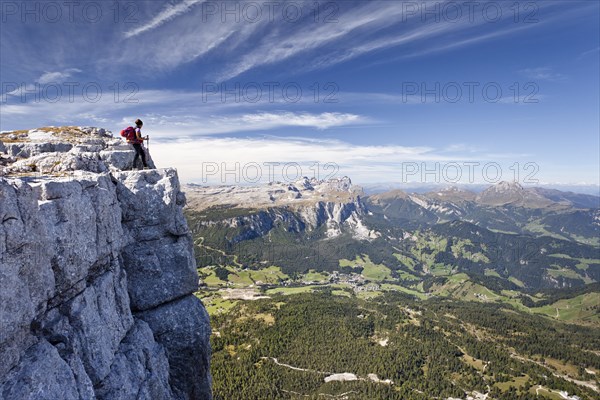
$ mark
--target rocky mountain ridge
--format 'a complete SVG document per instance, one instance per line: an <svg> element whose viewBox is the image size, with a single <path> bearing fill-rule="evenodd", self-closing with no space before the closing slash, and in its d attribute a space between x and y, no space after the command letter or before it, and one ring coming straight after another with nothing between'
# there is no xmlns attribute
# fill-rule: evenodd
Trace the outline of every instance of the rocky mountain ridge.
<svg viewBox="0 0 600 400"><path fill-rule="evenodd" d="M600 209L580 209L565 202L572 196L568 193L560 194L561 201L552 201L517 184L500 184L479 194L452 187L424 194L395 191L365 197L349 195L362 190L346 185L346 195L332 189L317 191L313 187L331 187L325 182L314 181L309 188L303 189L304 180L299 183L276 183L259 187L193 187L185 189L191 201L185 211L196 241L199 266L227 268L257 270L270 266L279 266L287 275L303 274L312 269L329 273L340 270L340 260L355 260L368 256L369 262L390 267L391 281L398 279L413 289L416 281L431 282L443 275L465 273L475 281L499 290L527 290L576 287L600 280L596 264L600 233ZM207 208L194 209L194 197L199 204L212 204ZM345 179L329 182L336 189ZM592 199L584 197L575 200L580 204Z"/></svg>
<svg viewBox="0 0 600 400"><path fill-rule="evenodd" d="M96 128L63 127L0 135L0 149L5 165L0 183L0 399L211 399L209 320L201 301L194 296L198 283L191 236L182 212L186 196L181 192L176 169L131 170L134 151L106 131Z"/></svg>
<svg viewBox="0 0 600 400"><path fill-rule="evenodd" d="M381 235L380 229L369 224L372 215L377 215L409 230L445 222L460 220L497 231L519 234L547 235L588 244L597 244L597 238L600 231L600 209L591 207L600 199L593 196L531 188L526 188L515 182L501 182L478 193L455 187L420 194L394 190L364 197L363 189L352 184L349 178L343 177L326 181L304 178L296 182L273 182L267 185L255 186L228 186L206 187L198 185L189 185L184 188L189 198L187 210L198 213L197 223L213 229L218 225L225 229L235 229L236 234L227 238L230 244L265 236L276 226L280 226L291 232L314 231L324 227L324 238L335 238L347 232L356 240L373 240Z"/></svg>
<svg viewBox="0 0 600 400"><path fill-rule="evenodd" d="M420 224L430 225L458 220L469 222L492 230L513 233L550 236L589 244L600 245L598 238L600 234L600 198L596 196L536 188L525 188L515 182L500 182L477 194L473 192L453 187L428 193L408 193L398 190L367 196L365 202L370 210L390 219L395 219L402 224L414 227Z"/></svg>
<svg viewBox="0 0 600 400"><path fill-rule="evenodd" d="M235 242L265 235L278 223L286 224L288 230L296 232L305 231L313 231L324 226L326 230L325 235L330 238L337 237L347 230L356 238L367 239L377 237L378 233L366 228L362 219L366 210L361 198L363 193L361 188L353 185L350 178L346 177L323 180L304 178L291 183L274 182L259 186L228 186L206 187L195 185L187 185L184 189L188 198L187 210L203 213L219 208L240 209L251 211L242 215L236 215L224 219L220 213L213 218L208 218L202 224L213 225L218 223L230 228L240 228L242 233L231 240Z"/></svg>
<svg viewBox="0 0 600 400"><path fill-rule="evenodd" d="M282 207L287 206L300 209L303 205L319 202L330 202L347 203L359 200L363 193L361 188L353 185L350 178L346 177L323 180L305 177L294 182L271 182L265 185L247 186L204 186L192 184L186 185L185 189L188 196L188 207L198 211L217 206L225 206L250 209L265 209L271 207Z"/></svg>
<svg viewBox="0 0 600 400"><path fill-rule="evenodd" d="M368 197L373 201L377 202L408 198L410 198L421 206L423 202L432 204L437 203L453 203L458 204L471 203L481 206L500 207L504 206L519 207L534 209L556 209L575 208L579 209L600 208L600 198L596 196L535 187L531 188L524 187L517 182L510 182L502 181L496 184L491 185L479 193L454 186L447 187L439 190L422 193L410 193L398 189L375 194Z"/></svg>

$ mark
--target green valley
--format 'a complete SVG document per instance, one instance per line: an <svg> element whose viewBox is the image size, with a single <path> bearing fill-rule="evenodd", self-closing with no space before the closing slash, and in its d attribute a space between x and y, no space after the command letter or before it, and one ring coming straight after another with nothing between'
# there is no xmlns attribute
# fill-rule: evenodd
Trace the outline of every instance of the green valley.
<svg viewBox="0 0 600 400"><path fill-rule="evenodd" d="M439 203L439 198L394 193L361 200L351 188L340 201L302 201L302 189L290 188L256 188L255 202L263 189L267 191L266 205L254 208L244 202L248 188L237 195L228 188L226 203L238 198L243 203L185 210L194 239L200 286L197 296L202 299L211 317L213 356L212 365L215 399L404 399L408 400L451 399L597 399L600 395L600 248L593 244L597 229L594 216L585 227L576 225L593 212L575 212L529 194L524 205L505 207L487 197L475 205L472 194L463 202ZM570 235L559 235L550 223L542 230L531 229L536 221L549 218L569 225ZM217 199L205 196L200 188L194 188L193 204L217 203ZM329 192L302 183L309 197ZM286 189L296 194L289 199Z"/></svg>

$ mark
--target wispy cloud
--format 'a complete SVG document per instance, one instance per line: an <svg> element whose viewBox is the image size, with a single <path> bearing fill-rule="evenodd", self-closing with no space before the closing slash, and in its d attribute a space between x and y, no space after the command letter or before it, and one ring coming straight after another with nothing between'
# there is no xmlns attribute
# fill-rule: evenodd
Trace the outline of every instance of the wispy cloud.
<svg viewBox="0 0 600 400"><path fill-rule="evenodd" d="M528 25L519 25L509 26L505 28L496 30L492 32L480 34L476 33L472 36L459 40L448 41L439 45L432 45L420 50L409 52L399 58L412 58L424 56L436 53L445 52L467 46L476 44L519 32L520 31L534 28L536 25L530 24Z"/></svg>
<svg viewBox="0 0 600 400"><path fill-rule="evenodd" d="M405 56L418 56L474 44L519 31L533 28L540 24L515 24L511 18L505 18L497 24L492 24L479 13L474 13L474 19L465 11L463 16L457 20L433 17L423 18L423 10L442 9L438 0L410 3L415 9L387 1L377 2L340 3L336 23L317 22L307 17L291 23L284 20L276 12L274 20L266 17L267 11L262 9L263 17L250 23L241 15L225 18L219 13L208 17L203 14L203 7L194 7L205 0L188 0L172 5L168 5L146 24L125 33L126 40L115 56L119 63L131 63L135 60L144 60L146 66L151 69L167 70L212 54L225 61L224 65L212 72L211 77L218 81L223 82L255 69L285 62L292 59L298 60L298 69L321 69L345 62L370 53L396 47L407 46ZM314 4L307 1L298 3L306 12ZM503 15L512 15L508 5L501 4ZM248 1L240 1L237 13L241 13ZM415 43L419 43L419 49L411 48ZM143 47L137 39L143 39ZM176 42L170 39L178 36Z"/></svg>
<svg viewBox="0 0 600 400"><path fill-rule="evenodd" d="M113 93L109 91L93 101L83 98L72 99L68 96L62 96L57 102L46 99L43 93L35 93L35 86L27 87L27 102L23 102L21 88L3 96L4 100L1 105L3 130L12 127L25 126L33 121L40 121L44 124L81 124L102 123L106 128L117 129L120 125L129 123L137 117L143 116L152 128L157 137L173 137L175 129L178 136L189 136L223 134L239 132L266 131L289 127L296 127L321 130L367 123L372 121L368 117L355 113L330 111L326 112L294 111L282 109L283 104L264 102L260 104L252 104L252 110L239 110L250 105L246 104L212 102L208 103L204 100L202 92L186 92L161 90L141 91L130 101L115 101ZM257 106L265 109L256 110Z"/></svg>
<svg viewBox="0 0 600 400"><path fill-rule="evenodd" d="M360 115L347 113L329 112L317 114L313 113L283 112L259 112L239 115L215 115L197 116L189 115L185 116L179 115L153 115L149 116L154 135L158 138L173 138L176 131L176 137L205 135L226 134L241 132L266 131L289 127L300 127L321 130L358 124L367 122L368 118Z"/></svg>
<svg viewBox="0 0 600 400"><path fill-rule="evenodd" d="M588 56L594 54L600 54L600 47L596 47L596 48L586 51L582 53L578 56L578 59L580 59Z"/></svg>
<svg viewBox="0 0 600 400"><path fill-rule="evenodd" d="M548 67L539 67L537 68L532 68L520 70L519 73L523 75L529 79L539 80L554 81L558 81L566 79L565 75L555 72L554 72L552 68Z"/></svg>
<svg viewBox="0 0 600 400"><path fill-rule="evenodd" d="M364 5L356 6L345 11L339 17L339 23L322 23L308 22L302 25L296 24L286 31L274 30L269 34L263 37L259 45L241 57L238 61L234 61L225 71L217 76L217 80L224 81L235 77L245 72L260 66L282 62L298 55L311 52L333 43L339 43L350 38L352 34L361 30L367 30L371 34L397 23L403 13L403 8L392 2L369 2Z"/></svg>
<svg viewBox="0 0 600 400"><path fill-rule="evenodd" d="M465 11L459 19L450 19L441 11L434 17L423 17L433 10L443 10L440 0L410 3L412 8L392 2L370 2L363 5L344 10L339 17L340 23L304 27L275 35L265 35L258 46L231 63L225 71L217 75L218 80L228 80L253 69L309 54L308 61L300 60L301 69L320 69L330 67L378 51L405 46L407 51L400 57L416 57L475 44L535 27L543 23L515 24L512 18L504 18L493 23L481 13L469 13ZM512 15L509 3L493 3L502 8L502 15ZM541 4L539 8L550 8L545 4ZM414 50L417 43L419 50Z"/></svg>
<svg viewBox="0 0 600 400"><path fill-rule="evenodd" d="M174 4L169 4L158 14L147 23L125 33L125 38L130 38L149 31L158 27L164 24L178 16L187 12L197 5L206 1L207 0L184 0L180 3Z"/></svg>
<svg viewBox="0 0 600 400"><path fill-rule="evenodd" d="M253 70L294 60L294 66L299 70L327 68L372 53L392 48L402 49L395 56L420 56L438 51L445 51L490 40L496 37L547 24L556 14L562 2L538 2L537 6L545 11L545 18L538 23L514 23L511 3L495 3L502 7L503 18L497 23L491 23L483 18L480 4L472 19L469 10L463 9L461 18L449 20L444 13L444 3L437 0L410 2L411 8L393 1L337 2L336 22L326 22L324 14L315 22L313 11L315 2L307 0L295 2L303 11L303 17L291 23L282 17L282 3L273 3L274 13L269 12L264 3L244 0L235 3L239 14L235 17L221 15L223 7L221 2L212 2L218 9L216 14L208 16L204 14L206 0L182 0L161 6L145 20L142 16L151 2L139 2L141 24L126 26L126 32L121 31L119 23L109 30L94 26L83 32L79 24L65 24L51 43L44 43L43 48L24 40L31 33L23 31L25 26L13 26L2 34L11 40L2 40L3 53L11 56L9 63L16 66L30 64L26 49L40 53L39 65L55 65L57 70L75 60L82 60L81 52L86 51L85 64L90 60L97 73L118 75L124 71L129 75L153 76L157 73L166 73L187 63L202 59L209 61L205 64L198 64L201 73L221 81L226 81ZM255 21L247 21L242 11L249 4L261 8L262 17ZM424 10L437 10L440 15L423 18ZM42 25L35 27L35 34L43 39L45 32ZM586 7L576 4L569 13L580 12ZM6 45L10 41L19 51L15 53ZM111 8L106 8L106 15L112 15ZM97 44L90 49L89 40Z"/></svg>
<svg viewBox="0 0 600 400"><path fill-rule="evenodd" d="M178 13L177 24L164 22L159 25L144 30L144 35L139 34L131 35L122 42L119 47L108 50L109 56L101 62L109 67L116 65L122 67L133 67L138 68L138 73L152 75L157 72L167 72L182 65L201 58L215 50L223 50L224 43L236 36L243 35L246 39L257 26L236 27L213 20L202 22L201 17L193 11L198 7L188 7L189 13Z"/></svg>
<svg viewBox="0 0 600 400"><path fill-rule="evenodd" d="M475 146L468 144L462 143L458 143L460 144L454 144L450 145L443 149L442 148L442 152L447 153L481 153L483 149L481 147Z"/></svg>

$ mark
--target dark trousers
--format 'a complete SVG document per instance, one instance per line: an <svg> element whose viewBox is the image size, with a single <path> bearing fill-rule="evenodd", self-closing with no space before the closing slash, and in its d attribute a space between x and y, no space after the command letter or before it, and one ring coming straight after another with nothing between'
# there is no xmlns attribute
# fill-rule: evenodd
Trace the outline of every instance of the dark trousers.
<svg viewBox="0 0 600 400"><path fill-rule="evenodd" d="M147 167L145 152L141 144L133 144L133 146L136 152L133 162L133 167L135 168L137 164L139 158L141 157L143 165L143 167Z"/></svg>

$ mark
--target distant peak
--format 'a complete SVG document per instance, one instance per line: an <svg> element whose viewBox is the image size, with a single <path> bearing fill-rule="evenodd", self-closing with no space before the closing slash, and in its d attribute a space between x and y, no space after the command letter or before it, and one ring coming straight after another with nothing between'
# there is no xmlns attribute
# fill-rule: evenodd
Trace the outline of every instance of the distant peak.
<svg viewBox="0 0 600 400"><path fill-rule="evenodd" d="M349 191L352 187L352 183L350 178L346 176L338 178L333 178L326 180L318 181L318 184L322 186L325 190L338 191Z"/></svg>
<svg viewBox="0 0 600 400"><path fill-rule="evenodd" d="M471 193L470 191L457 186L449 186L444 188L440 191L443 193Z"/></svg>
<svg viewBox="0 0 600 400"><path fill-rule="evenodd" d="M450 187L446 187L441 190L443 192L457 192L461 190L459 187L455 186L448 186Z"/></svg>
<svg viewBox="0 0 600 400"><path fill-rule="evenodd" d="M352 185L350 178L344 177L321 180L314 178L303 177L293 182L271 182L254 186L195 186L187 185L188 193L188 206L196 210L205 209L215 205L230 205L254 209L277 206L300 206L313 205L319 202L344 203L351 203L363 196L362 188Z"/></svg>
<svg viewBox="0 0 600 400"><path fill-rule="evenodd" d="M498 191L521 191L525 189L516 181L510 182L506 181L502 181L489 188Z"/></svg>
<svg viewBox="0 0 600 400"><path fill-rule="evenodd" d="M293 186L303 190L312 190L314 189L314 185L318 183L318 182L315 178L310 179L306 176L294 182Z"/></svg>
<svg viewBox="0 0 600 400"><path fill-rule="evenodd" d="M477 201L482 204L491 205L504 205L511 204L515 206L520 206L532 208L543 208L552 204L552 201L540 195L532 189L523 188L519 183L514 181L512 182L502 181L490 187L477 196Z"/></svg>

